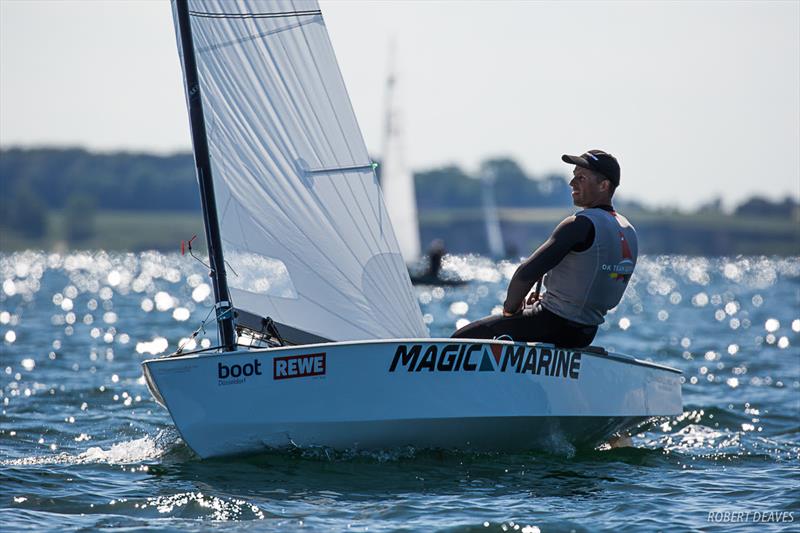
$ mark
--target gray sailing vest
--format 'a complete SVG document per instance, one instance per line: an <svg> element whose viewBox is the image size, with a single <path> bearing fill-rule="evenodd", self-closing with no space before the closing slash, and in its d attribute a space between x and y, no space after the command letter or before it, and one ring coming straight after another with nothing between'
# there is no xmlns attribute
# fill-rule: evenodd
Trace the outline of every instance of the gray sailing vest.
<svg viewBox="0 0 800 533"><path fill-rule="evenodd" d="M592 246L584 252L569 252L561 262L546 275L544 283L547 290L542 297L542 306L555 314L572 321L587 325L597 325L603 323L605 314L619 303L634 269L638 252L638 244L634 228L623 216L597 208L590 208L578 212L575 216L585 216L594 224L595 236Z"/></svg>

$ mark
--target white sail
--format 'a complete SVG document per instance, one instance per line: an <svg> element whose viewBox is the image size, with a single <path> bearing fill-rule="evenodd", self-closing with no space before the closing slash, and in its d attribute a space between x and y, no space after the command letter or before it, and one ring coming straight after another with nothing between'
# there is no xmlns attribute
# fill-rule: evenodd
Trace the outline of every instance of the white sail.
<svg viewBox="0 0 800 533"><path fill-rule="evenodd" d="M494 193L494 189L495 175L485 172L481 175L482 187L482 199L485 225L490 256L496 259L504 258L506 254L499 219L498 211L495 200Z"/></svg>
<svg viewBox="0 0 800 533"><path fill-rule="evenodd" d="M406 263L413 263L420 258L420 237L413 175L405 165L402 117L398 103L397 88L397 77L395 73L393 51L392 47L386 90L385 119L381 174L381 184L392 224L397 236L401 252Z"/></svg>
<svg viewBox="0 0 800 533"><path fill-rule="evenodd" d="M189 0L189 9L220 227L234 306L333 340L428 336L427 332L338 65L316 0L259 0L239 1Z"/></svg>

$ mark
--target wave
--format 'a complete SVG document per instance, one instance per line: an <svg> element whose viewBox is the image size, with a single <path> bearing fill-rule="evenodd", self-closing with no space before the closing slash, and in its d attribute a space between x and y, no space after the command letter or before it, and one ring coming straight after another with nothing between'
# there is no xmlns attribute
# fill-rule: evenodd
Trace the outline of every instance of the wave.
<svg viewBox="0 0 800 533"><path fill-rule="evenodd" d="M112 445L107 449L97 446L93 446L78 454L72 454L64 452L56 454L43 456L34 456L0 461L0 465L6 466L63 464L68 465L95 464L125 465L143 463L149 461L158 461L175 454L189 456L188 449L180 438L177 430L171 428L159 431L153 436L149 435L139 438L120 442Z"/></svg>

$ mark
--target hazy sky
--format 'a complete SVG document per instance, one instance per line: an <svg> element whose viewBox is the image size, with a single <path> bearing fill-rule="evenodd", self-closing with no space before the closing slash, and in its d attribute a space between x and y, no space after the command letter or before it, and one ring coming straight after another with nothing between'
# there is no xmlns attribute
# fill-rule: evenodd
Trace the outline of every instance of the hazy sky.
<svg viewBox="0 0 800 533"><path fill-rule="evenodd" d="M695 206L719 194L729 206L755 193L771 197L800 196L800 1L775 2L376 2L364 1L322 1L321 6L359 122L371 153L379 157L389 42L393 37L397 46L407 161L415 169L455 163L472 170L486 157L509 155L534 174L571 170L560 161L560 155L598 147L618 155L622 168L622 194L655 205ZM0 0L0 145L76 145L98 150L139 150L165 152L190 149L190 139L169 1L38 1Z"/></svg>

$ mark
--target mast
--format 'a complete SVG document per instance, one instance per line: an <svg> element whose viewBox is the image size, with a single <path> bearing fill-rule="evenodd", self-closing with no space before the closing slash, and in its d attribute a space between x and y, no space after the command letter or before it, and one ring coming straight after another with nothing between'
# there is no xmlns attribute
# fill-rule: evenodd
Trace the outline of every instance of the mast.
<svg viewBox="0 0 800 533"><path fill-rule="evenodd" d="M176 0L181 44L183 52L184 71L197 177L199 186L210 265L220 343L225 351L233 351L235 347L233 312L229 296L212 176L204 115L203 111L187 0Z"/></svg>
<svg viewBox="0 0 800 533"><path fill-rule="evenodd" d="M396 95L398 86L397 66L394 39L389 46L388 74L386 84L384 125L382 155L382 168L380 185L386 199L390 199L386 207L402 256L406 263L412 263L418 260L420 255L420 237L414 181L413 176L405 164L401 109Z"/></svg>

